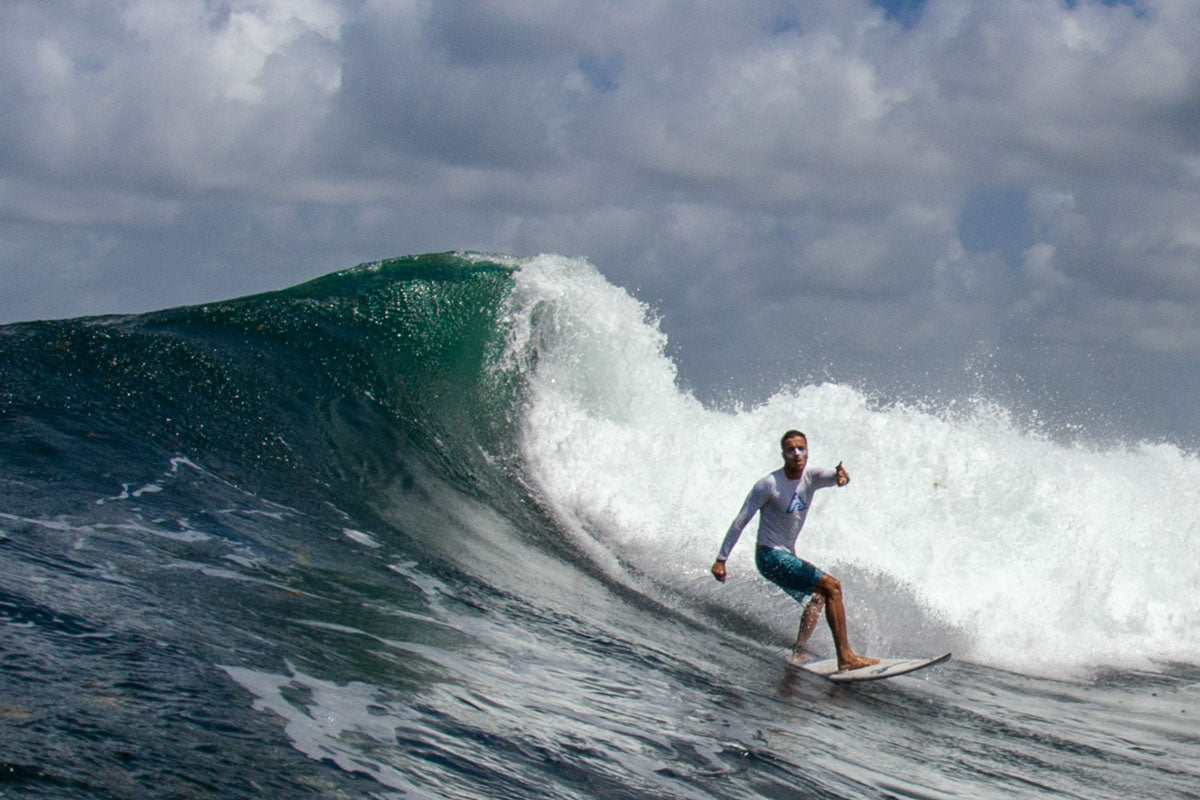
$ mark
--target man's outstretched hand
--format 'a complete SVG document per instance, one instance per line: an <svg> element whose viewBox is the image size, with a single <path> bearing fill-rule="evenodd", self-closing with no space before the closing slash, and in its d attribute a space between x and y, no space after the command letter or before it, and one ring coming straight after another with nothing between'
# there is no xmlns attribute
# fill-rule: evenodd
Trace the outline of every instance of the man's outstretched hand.
<svg viewBox="0 0 1200 800"><path fill-rule="evenodd" d="M851 478L840 461L835 468L836 482L839 487L847 485Z"/></svg>
<svg viewBox="0 0 1200 800"><path fill-rule="evenodd" d="M712 567L711 571L714 577L720 582L724 583L726 579L726 571L725 562L721 561L715 561Z"/></svg>

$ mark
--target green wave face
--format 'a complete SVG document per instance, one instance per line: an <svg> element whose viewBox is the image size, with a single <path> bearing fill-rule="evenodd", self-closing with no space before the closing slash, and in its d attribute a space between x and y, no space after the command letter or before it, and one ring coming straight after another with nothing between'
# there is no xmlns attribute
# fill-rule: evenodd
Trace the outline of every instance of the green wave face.
<svg viewBox="0 0 1200 800"><path fill-rule="evenodd" d="M436 254L401 258L358 266L281 291L133 316L92 318L5 326L0 337L0 413L21 446L44 469L47 455L56 456L65 480L86 481L122 462L133 466L156 453L182 453L250 487L291 483L299 476L341 490L359 490L392 479L396 466L412 458L436 460L453 477L468 478L482 448L506 452L520 393L520 378L496 368L504 337L498 319L516 267L498 260L463 254Z"/></svg>

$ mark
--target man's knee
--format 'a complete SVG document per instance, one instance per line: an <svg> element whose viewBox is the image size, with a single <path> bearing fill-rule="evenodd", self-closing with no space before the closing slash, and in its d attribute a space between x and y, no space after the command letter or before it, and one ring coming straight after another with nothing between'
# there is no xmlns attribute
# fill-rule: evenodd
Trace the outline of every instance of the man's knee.
<svg viewBox="0 0 1200 800"><path fill-rule="evenodd" d="M831 575L825 573L818 581L816 588L816 592L820 593L827 601L831 601L836 598L840 599L841 595L841 585L839 581Z"/></svg>

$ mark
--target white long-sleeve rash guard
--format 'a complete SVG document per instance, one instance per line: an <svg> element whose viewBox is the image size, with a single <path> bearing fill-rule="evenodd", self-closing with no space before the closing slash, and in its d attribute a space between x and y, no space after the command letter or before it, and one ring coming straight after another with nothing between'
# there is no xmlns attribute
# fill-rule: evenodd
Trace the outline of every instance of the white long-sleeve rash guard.
<svg viewBox="0 0 1200 800"><path fill-rule="evenodd" d="M739 513L728 530L717 558L721 562L727 559L745 527L756 512L760 514L757 545L775 548L782 548L794 554L795 542L804 524L813 495L817 489L836 485L836 471L819 468L806 469L798 479L788 479L782 467L756 482Z"/></svg>

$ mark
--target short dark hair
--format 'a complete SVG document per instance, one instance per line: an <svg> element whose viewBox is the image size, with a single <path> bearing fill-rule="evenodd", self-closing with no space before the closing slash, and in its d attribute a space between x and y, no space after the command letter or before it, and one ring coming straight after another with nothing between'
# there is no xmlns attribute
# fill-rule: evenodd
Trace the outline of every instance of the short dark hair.
<svg viewBox="0 0 1200 800"><path fill-rule="evenodd" d="M789 438L800 437L804 439L807 445L807 435L798 430L793 429L787 431L781 438L780 443L781 450L784 448L784 444Z"/></svg>

